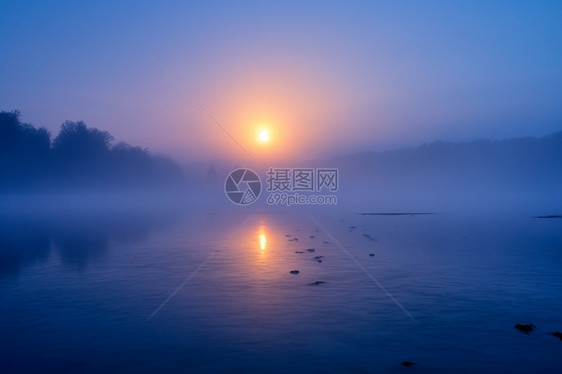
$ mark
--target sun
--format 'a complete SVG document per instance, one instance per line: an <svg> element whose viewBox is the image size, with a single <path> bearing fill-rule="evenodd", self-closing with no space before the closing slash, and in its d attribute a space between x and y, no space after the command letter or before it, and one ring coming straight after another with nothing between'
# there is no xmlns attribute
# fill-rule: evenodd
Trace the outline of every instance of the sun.
<svg viewBox="0 0 562 374"><path fill-rule="evenodd" d="M269 132L265 129L260 129L259 131L258 138L260 142L264 143L268 142L270 137Z"/></svg>

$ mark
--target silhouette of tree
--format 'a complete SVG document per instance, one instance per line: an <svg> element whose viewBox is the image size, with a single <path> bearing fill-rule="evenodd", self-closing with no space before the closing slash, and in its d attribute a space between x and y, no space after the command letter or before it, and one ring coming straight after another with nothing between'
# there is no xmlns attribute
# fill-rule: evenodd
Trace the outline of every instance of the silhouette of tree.
<svg viewBox="0 0 562 374"><path fill-rule="evenodd" d="M37 129L30 125L20 122L20 111L7 112L3 111L0 114L0 176L0 185L22 186L30 183L46 173L49 165L50 147L50 133L44 128Z"/></svg>
<svg viewBox="0 0 562 374"><path fill-rule="evenodd" d="M1 154L11 153L15 152L21 155L26 154L26 155L33 154L40 152L42 156L48 152L50 147L50 133L44 128L35 129L32 125L26 124L20 122L20 111L7 112L3 111L0 114L0 150Z"/></svg>
<svg viewBox="0 0 562 374"><path fill-rule="evenodd" d="M19 111L6 112L2 111L0 115L0 188L10 188L14 189L30 188L41 189L46 187L59 189L63 188L126 187L138 186L147 187L181 180L183 176L176 162L161 156L153 156L145 149L122 142L112 147L113 137L109 132L88 127L83 121L66 121L61 126L60 132L52 142L50 134L44 127L37 129L28 124L21 123Z"/></svg>
<svg viewBox="0 0 562 374"><path fill-rule="evenodd" d="M206 182L208 185L213 186L217 184L219 179L218 176L218 174L214 165L215 164L210 164L207 173L206 178Z"/></svg>
<svg viewBox="0 0 562 374"><path fill-rule="evenodd" d="M66 121L61 125L61 129L58 135L53 142L53 150L72 157L98 156L109 151L113 136L106 131L102 131L94 128L88 128L83 121L74 122L70 121Z"/></svg>

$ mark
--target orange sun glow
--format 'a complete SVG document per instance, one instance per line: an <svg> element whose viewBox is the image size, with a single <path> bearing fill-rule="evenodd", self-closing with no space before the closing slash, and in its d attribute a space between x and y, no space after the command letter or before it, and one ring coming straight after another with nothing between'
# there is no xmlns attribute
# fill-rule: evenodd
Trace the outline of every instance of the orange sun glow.
<svg viewBox="0 0 562 374"><path fill-rule="evenodd" d="M259 132L258 137L259 141L263 143L265 143L269 141L270 137L269 132L265 129L261 129Z"/></svg>

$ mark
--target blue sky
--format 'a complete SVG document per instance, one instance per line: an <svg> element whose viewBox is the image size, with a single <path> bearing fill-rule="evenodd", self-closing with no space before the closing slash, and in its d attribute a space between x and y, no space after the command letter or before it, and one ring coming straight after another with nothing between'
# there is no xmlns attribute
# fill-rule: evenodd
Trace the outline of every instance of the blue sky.
<svg viewBox="0 0 562 374"><path fill-rule="evenodd" d="M260 153L253 143L253 130L264 124L272 129L272 149L277 141L277 152L299 155L331 134L337 126L386 80L393 77L325 146L326 153L384 149L413 145L436 139L461 140L523 136L542 136L562 129L562 23L562 2L373 2L369 1L281 2L143 2L49 2L3 1L0 28L0 110L21 109L24 121L56 131L64 120L85 120L89 125L110 131L115 137L184 159L242 156L230 139L155 63L156 58L242 145ZM394 76L395 69L408 61Z"/></svg>

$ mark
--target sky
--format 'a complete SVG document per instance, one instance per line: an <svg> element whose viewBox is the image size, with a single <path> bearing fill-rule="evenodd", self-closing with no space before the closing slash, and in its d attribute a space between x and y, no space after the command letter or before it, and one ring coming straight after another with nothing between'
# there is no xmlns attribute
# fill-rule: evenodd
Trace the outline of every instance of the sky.
<svg viewBox="0 0 562 374"><path fill-rule="evenodd" d="M0 110L21 110L23 121L49 129L54 136L64 120L83 120L90 126L109 131L117 139L183 160L232 158L293 159L413 146L438 139L453 141L547 135L562 130L562 3L553 1L435 2L315 1L158 2L112 1L55 2L2 1L0 7ZM261 129L269 131L269 140L263 144L257 137Z"/></svg>

